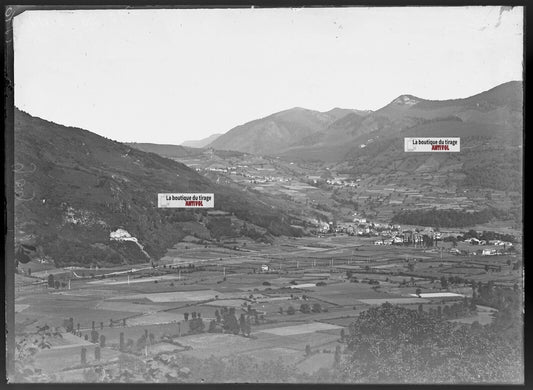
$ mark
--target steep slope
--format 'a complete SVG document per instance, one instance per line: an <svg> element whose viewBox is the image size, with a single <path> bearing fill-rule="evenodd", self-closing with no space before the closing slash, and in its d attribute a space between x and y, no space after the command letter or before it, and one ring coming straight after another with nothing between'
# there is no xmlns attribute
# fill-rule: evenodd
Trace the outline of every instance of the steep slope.
<svg viewBox="0 0 533 390"><path fill-rule="evenodd" d="M274 154L288 145L297 144L301 139L325 128L336 119L339 114L338 111L333 114L323 113L316 111L299 108L293 108L235 127L219 137L213 142L208 145L208 147L225 150L233 150L262 155Z"/></svg>
<svg viewBox="0 0 533 390"><path fill-rule="evenodd" d="M155 153L164 157L174 159L184 157L190 157L198 155L199 151L194 148L187 147L180 145L159 144L147 143L124 143L127 145L138 150L150 153Z"/></svg>
<svg viewBox="0 0 533 390"><path fill-rule="evenodd" d="M182 143L181 145L184 146L196 148L202 148L208 145L217 139L222 134L214 134L200 140L189 140Z"/></svg>
<svg viewBox="0 0 533 390"><path fill-rule="evenodd" d="M278 155L299 159L313 158L329 162L355 158L370 143L389 137L422 136L458 136L462 137L481 136L499 139L516 145L521 138L522 126L522 82L512 81L467 98L439 101L426 100L410 95L401 95L383 108L364 116L351 113L337 120L321 131L304 138L302 143L278 151Z"/></svg>
<svg viewBox="0 0 533 390"><path fill-rule="evenodd" d="M174 244L184 236L183 222L201 220L201 211L157 209L157 192L215 192L215 209L225 210L252 224L263 227L272 234L293 234L293 229L284 221L285 216L261 199L230 188L213 183L181 163L104 138L85 130L58 125L16 110L15 115L15 198L16 242L37 247L42 256L48 256L58 265L76 264L83 265L95 264L104 265L148 261L147 257L134 242L110 241L110 232L122 227L135 237L151 258L158 259Z"/></svg>
<svg viewBox="0 0 533 390"><path fill-rule="evenodd" d="M495 119L502 123L509 120L510 116L506 115L522 111L522 83L519 81L512 81L495 87L489 90L472 96L467 98L438 101L427 100L418 98L411 95L403 95L395 99L388 105L376 111L375 115L380 116L384 116L392 120L404 117L414 117L428 119L451 116L457 116L464 120L483 120L483 116L492 113L498 115L493 115L490 119ZM478 115L471 116L473 113L477 113Z"/></svg>

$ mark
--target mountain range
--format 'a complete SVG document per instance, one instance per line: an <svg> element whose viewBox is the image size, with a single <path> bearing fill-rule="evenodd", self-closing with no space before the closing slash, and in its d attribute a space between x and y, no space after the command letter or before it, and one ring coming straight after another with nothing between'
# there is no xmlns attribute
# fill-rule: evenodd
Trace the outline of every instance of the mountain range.
<svg viewBox="0 0 533 390"><path fill-rule="evenodd" d="M191 140L185 141L180 145L183 146L198 148L202 148L215 141L221 134L214 134L212 135L200 140Z"/></svg>
<svg viewBox="0 0 533 390"><path fill-rule="evenodd" d="M82 129L67 127L35 117L15 109L15 237L17 244L33 247L59 265L118 264L158 259L173 245L192 231L202 231L205 238L211 240L220 235L220 226L210 222L205 213L157 208L157 192L197 192L216 193L215 208L232 214L232 224L249 226L233 233L268 239L268 235L299 234L288 221L298 218L277 199L229 184L217 184L176 160L186 157L202 158L205 149L176 145L120 143ZM453 186L522 191L523 97L522 82L512 81L467 98L440 101L428 100L411 95L401 95L382 108L373 112L338 108L325 112L294 108L243 124L219 136L205 146L222 158L237 159L243 153L275 156L292 161L326 163L338 172L355 176L366 173L386 176L384 181L409 186L413 173L430 172L445 183L453 182ZM461 153L404 153L403 137L461 137ZM140 245L110 241L110 231L123 228L137 238Z"/></svg>
<svg viewBox="0 0 533 390"><path fill-rule="evenodd" d="M290 109L273 114L261 119L255 120L234 128L217 138L206 146L216 149L225 149L261 155L271 155L292 146L297 146L302 140L325 129L330 125L347 115L354 114L359 111L336 108L325 113L298 107Z"/></svg>
<svg viewBox="0 0 533 390"><path fill-rule="evenodd" d="M401 95L382 108L373 112L338 108L325 112L321 112L300 108L290 109L240 125L219 136L206 146L216 149L224 149L263 155L283 156L301 160L343 161L348 157L353 157L357 149L377 140L390 136L399 136L402 131L411 129L410 134L433 136L493 136L510 135L514 141L521 137L522 125L522 81L512 81L467 98L438 101L424 99L410 95Z"/></svg>

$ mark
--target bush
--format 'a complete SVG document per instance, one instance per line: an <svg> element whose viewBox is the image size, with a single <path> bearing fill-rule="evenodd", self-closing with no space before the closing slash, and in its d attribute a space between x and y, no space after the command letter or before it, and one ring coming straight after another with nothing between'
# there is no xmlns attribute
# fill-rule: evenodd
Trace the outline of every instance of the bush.
<svg viewBox="0 0 533 390"><path fill-rule="evenodd" d="M306 313L306 314L311 312L311 310L309 304L305 303L300 305L300 310L302 313Z"/></svg>
<svg viewBox="0 0 533 390"><path fill-rule="evenodd" d="M201 333L205 330L205 325L202 318L200 317L193 316L194 318L190 321L189 328L189 332L192 333Z"/></svg>

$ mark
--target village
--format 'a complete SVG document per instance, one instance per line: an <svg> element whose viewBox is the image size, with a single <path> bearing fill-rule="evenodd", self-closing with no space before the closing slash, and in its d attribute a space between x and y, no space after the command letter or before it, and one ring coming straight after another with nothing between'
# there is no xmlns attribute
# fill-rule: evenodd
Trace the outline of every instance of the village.
<svg viewBox="0 0 533 390"><path fill-rule="evenodd" d="M15 306L17 339L21 342L37 330L38 334L51 332L47 339L50 346L35 354L32 365L36 376L51 375L59 381L83 381L92 375L116 375L139 361L156 366L177 381L197 381L199 360L215 356L225 356L237 353L261 361L275 356L288 364L294 364L300 373L312 373L331 366L346 348L343 340L349 325L362 311L385 302L425 311L445 310L450 321L490 323L495 309L475 305L461 306L472 298L472 286L492 280L511 287L521 279L520 246L500 240L484 240L473 237L454 243L443 233L430 228L417 228L373 222L366 218L355 216L351 222L324 225L317 236L277 239L273 245L242 238L209 242L192 238L177 244L160 261L136 267L94 268L70 267L56 269L52 264L37 260L18 265ZM123 228L110 233L111 240L139 241Z"/></svg>

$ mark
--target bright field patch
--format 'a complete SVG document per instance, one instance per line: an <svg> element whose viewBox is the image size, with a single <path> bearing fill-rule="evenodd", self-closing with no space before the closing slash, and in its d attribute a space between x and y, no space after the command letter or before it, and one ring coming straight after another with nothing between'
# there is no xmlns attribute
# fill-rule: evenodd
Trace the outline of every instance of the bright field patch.
<svg viewBox="0 0 533 390"><path fill-rule="evenodd" d="M432 298L451 297L464 297L464 295L455 293L447 292L442 292L440 293L422 293L421 292L420 297L425 298ZM418 295L414 294L410 294L410 295L415 297Z"/></svg>
<svg viewBox="0 0 533 390"><path fill-rule="evenodd" d="M425 299L419 298L386 298L382 299L359 299L360 302L371 305L380 305L384 303L397 304L409 304L428 303L429 301Z"/></svg>
<svg viewBox="0 0 533 390"><path fill-rule="evenodd" d="M314 323L283 327L266 329L260 331L260 332L272 334L280 336L288 336L302 334L313 333L319 331L335 329L340 329L343 327L339 326L330 324L314 322Z"/></svg>
<svg viewBox="0 0 533 390"><path fill-rule="evenodd" d="M219 300L211 302L208 303L207 306L232 307L241 307L244 303L248 302L247 301L240 299L231 299L229 300Z"/></svg>
<svg viewBox="0 0 533 390"><path fill-rule="evenodd" d="M293 285L287 286L290 287L291 289L302 288L307 288L316 287L316 283L303 283L305 284Z"/></svg>
<svg viewBox="0 0 533 390"><path fill-rule="evenodd" d="M183 315L177 313L163 312L159 312L157 313L153 313L140 316L128 319L127 322L128 326L151 325L174 323L181 322L179 321L183 320Z"/></svg>
<svg viewBox="0 0 533 390"><path fill-rule="evenodd" d="M140 294L121 297L121 299L140 299L145 298L153 302L177 302L200 301L214 299L216 295L222 295L218 292L213 290L201 290L199 291L186 291L172 292L160 293Z"/></svg>

